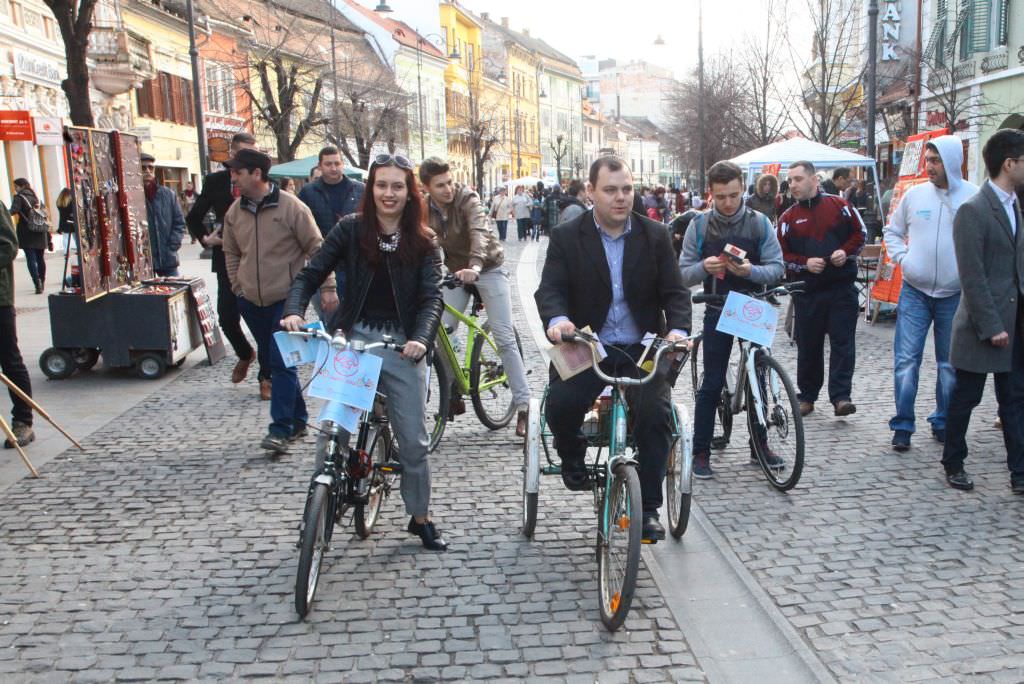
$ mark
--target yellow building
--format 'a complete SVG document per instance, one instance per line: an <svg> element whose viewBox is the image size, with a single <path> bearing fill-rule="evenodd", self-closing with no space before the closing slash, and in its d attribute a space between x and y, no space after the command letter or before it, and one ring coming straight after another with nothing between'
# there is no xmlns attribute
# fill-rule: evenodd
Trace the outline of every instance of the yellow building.
<svg viewBox="0 0 1024 684"><path fill-rule="evenodd" d="M193 98L187 27L184 19L151 3L135 0L121 4L124 25L126 29L151 41L154 77L133 91L132 102L134 128L129 131L139 135L143 151L152 154L157 159L158 179L177 193L183 190L185 181L196 182L201 171L198 149Z"/></svg>
<svg viewBox="0 0 1024 684"><path fill-rule="evenodd" d="M479 22L454 0L439 3L441 33L445 38L444 51L450 55L457 55L457 59L452 58L445 72L445 83L448 141L448 160L454 181L462 183L473 184L472 150L468 132L475 118L471 98L479 98L481 93L483 56L482 47L482 28Z"/></svg>
<svg viewBox="0 0 1024 684"><path fill-rule="evenodd" d="M490 78L485 74L482 83L480 111L484 144L490 144L488 161L484 166L484 188L477 188L491 194L497 186L513 179L512 144L509 111L511 99L511 91L504 79L500 80Z"/></svg>

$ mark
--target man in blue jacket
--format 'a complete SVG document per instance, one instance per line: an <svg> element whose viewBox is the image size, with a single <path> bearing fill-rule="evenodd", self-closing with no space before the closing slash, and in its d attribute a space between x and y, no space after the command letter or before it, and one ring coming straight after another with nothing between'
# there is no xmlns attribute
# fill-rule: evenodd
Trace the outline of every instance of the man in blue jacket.
<svg viewBox="0 0 1024 684"><path fill-rule="evenodd" d="M157 183L155 172L155 158L151 155L143 153L140 158L147 208L147 215L154 271L158 276L175 277L179 275L179 260L178 253L185 231L185 223L182 211L174 192L168 188Z"/></svg>
<svg viewBox="0 0 1024 684"><path fill-rule="evenodd" d="M342 217L358 211L365 185L361 182L345 177L342 157L337 147L330 145L321 149L318 156L318 166L322 175L317 179L304 185L297 196L309 207L324 239ZM338 296L343 294L344 274L338 270L336 277ZM314 306L318 308L318 297L313 297Z"/></svg>

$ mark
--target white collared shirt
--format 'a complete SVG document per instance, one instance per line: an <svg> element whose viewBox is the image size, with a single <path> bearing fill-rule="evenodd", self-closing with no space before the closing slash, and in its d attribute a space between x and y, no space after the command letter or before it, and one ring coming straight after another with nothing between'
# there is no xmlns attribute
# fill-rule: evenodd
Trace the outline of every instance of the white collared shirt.
<svg viewBox="0 0 1024 684"><path fill-rule="evenodd" d="M989 178L988 183L995 193L1006 213L1011 227L1012 234L1016 237L1017 227L1016 213L1014 206L1016 199L1016 194L1012 193L1008 193L1001 188Z"/></svg>

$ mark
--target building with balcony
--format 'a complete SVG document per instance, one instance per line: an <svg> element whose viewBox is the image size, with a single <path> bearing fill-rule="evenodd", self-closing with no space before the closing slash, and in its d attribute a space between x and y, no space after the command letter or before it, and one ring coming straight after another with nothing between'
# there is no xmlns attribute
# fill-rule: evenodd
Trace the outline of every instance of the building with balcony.
<svg viewBox="0 0 1024 684"><path fill-rule="evenodd" d="M448 159L453 179L460 183L472 185L474 176L470 135L467 129L473 124L474 108L471 98L480 98L483 75L483 40L481 23L455 0L441 1L439 7L441 29L445 42L443 49L451 58L445 72L446 112L448 140Z"/></svg>

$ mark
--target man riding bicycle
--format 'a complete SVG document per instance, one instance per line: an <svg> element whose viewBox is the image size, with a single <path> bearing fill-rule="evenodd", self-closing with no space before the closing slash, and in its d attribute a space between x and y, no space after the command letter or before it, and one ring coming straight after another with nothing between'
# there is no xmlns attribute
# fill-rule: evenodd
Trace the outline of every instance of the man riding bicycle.
<svg viewBox="0 0 1024 684"><path fill-rule="evenodd" d="M784 271L781 247L768 217L743 205L743 171L732 162L720 161L708 170L707 178L714 203L710 211L694 218L685 235L679 264L685 286L703 283L705 293L726 294L731 291L746 293L761 289L780 280ZM701 347L703 351L704 375L694 406L693 477L707 479L714 477L710 462L710 447L714 426L716 409L726 378L734 336L716 331L721 309L707 305L705 309ZM744 258L736 258L725 255L727 244L747 252ZM752 445L751 458L756 459Z"/></svg>
<svg viewBox="0 0 1024 684"><path fill-rule="evenodd" d="M625 161L613 155L598 158L590 167L588 189L594 208L552 230L542 277L535 298L548 338L556 345L580 326L597 332L609 356L600 364L603 371L611 376L641 375L636 363L644 349L642 342L645 332L654 332L671 342L684 341L691 324L691 302L675 263L668 227L633 212L633 177ZM653 541L664 539L665 530L659 521L663 482L674 429L670 387L662 372L647 385L626 391L638 453L643 509L642 539ZM606 385L591 368L563 382L552 366L545 413L561 463L562 480L570 491L589 488L585 458L588 443L581 430L585 414Z"/></svg>
<svg viewBox="0 0 1024 684"><path fill-rule="evenodd" d="M487 226L486 214L477 194L468 188L453 183L447 163L435 156L422 161L419 170L419 177L429 196L429 223L444 250L445 266L463 284L475 286L487 312L488 321L508 379L517 413L516 434L524 437L530 396L524 363L517 345L513 323L509 272L502 267L504 256L500 242ZM463 288L444 291L445 302L457 310L464 310L470 294ZM459 322L452 317L446 315L441 323L449 329Z"/></svg>

